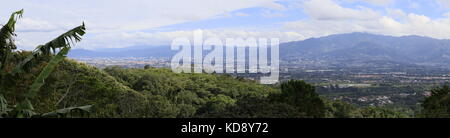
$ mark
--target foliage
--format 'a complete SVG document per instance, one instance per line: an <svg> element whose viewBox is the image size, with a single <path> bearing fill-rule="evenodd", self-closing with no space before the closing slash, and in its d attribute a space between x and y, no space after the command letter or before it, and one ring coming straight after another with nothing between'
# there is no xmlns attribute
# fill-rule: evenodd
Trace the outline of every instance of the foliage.
<svg viewBox="0 0 450 138"><path fill-rule="evenodd" d="M26 96L27 96L27 98L34 98L40 88L45 84L45 79L49 76L51 72L53 72L56 67L60 61L61 62L65 57L65 55L67 55L70 49L69 47L64 47L57 55L53 57L49 63L44 67L42 71L37 77L31 86Z"/></svg>
<svg viewBox="0 0 450 138"><path fill-rule="evenodd" d="M37 57L44 56L48 56L52 54L52 53L56 53L56 49L66 49L70 48L73 43L81 41L81 35L82 37L85 33L85 24L83 23L82 25L74 28L63 34L59 36L53 40L37 47L36 48L31 55L28 56L16 66L12 73L15 74L23 72L25 68L35 65L37 60L36 61ZM27 64L32 64L28 66L27 65ZM58 51L61 52L65 52L63 51Z"/></svg>
<svg viewBox="0 0 450 138"><path fill-rule="evenodd" d="M7 115L8 111L9 111L8 106L8 104L6 100L3 96L3 95L0 94L0 118L1 118Z"/></svg>
<svg viewBox="0 0 450 138"><path fill-rule="evenodd" d="M450 88L447 84L441 88L436 88L431 91L431 96L427 97L423 102L422 105L423 111L422 109L421 115L422 117L433 118L446 118L450 117L450 98L449 91L450 93Z"/></svg>
<svg viewBox="0 0 450 138"><path fill-rule="evenodd" d="M81 40L81 36L85 34L85 29L84 24L69 31L44 45L38 46L28 57L16 64L17 60L11 59L10 55L16 55L18 54L12 51L16 49L13 39L15 28L15 24L18 18L22 17L23 9L12 14L7 24L2 27L0 31L0 81L0 88L2 96L0 98L0 113L1 117L15 117L20 118L27 117L25 118L34 117L46 117L50 115L72 114L75 109L79 113L87 112L90 106L80 107L66 108L55 111L55 113L41 114L35 113L33 105L30 100L33 100L41 87L45 84L45 80L55 69L59 62L61 62L69 52L71 43L77 42ZM28 88L28 92L26 93L17 89L13 93L18 93L20 97L23 97L20 102L16 103L12 109L8 109L7 100L3 97L3 93L8 94L8 91L15 88L10 86L5 86L5 82L9 80L15 81L20 80L26 80L27 78L23 77L23 71L27 69L29 70L39 65L38 63L42 62L42 57L47 57L51 58L50 62L46 65L35 79L32 85ZM6 67L17 65L12 74L10 69L6 70ZM61 49L57 54L56 49ZM30 62L34 64L29 65ZM53 53L49 50L52 49ZM56 53L56 56L52 55Z"/></svg>
<svg viewBox="0 0 450 138"><path fill-rule="evenodd" d="M261 85L256 82L247 80L239 80L231 76L227 75L199 74L177 74L168 69L146 68L148 69L126 69L118 67L108 67L103 70L115 78L120 82L131 88L152 99L148 101L151 108L149 111L153 117L228 117L231 109L237 107L237 101L243 100L247 97L259 97L263 98L269 96L270 93L276 93L277 90L268 86Z"/></svg>
<svg viewBox="0 0 450 138"><path fill-rule="evenodd" d="M21 11L14 12L11 16L8 21L0 30L0 70L4 69L4 64L6 64L6 62L11 52L17 48L15 44L14 43L14 39L13 37L17 35L14 33L15 29L15 25L19 17L20 18L21 18L23 14L23 10L19 10Z"/></svg>
<svg viewBox="0 0 450 138"><path fill-rule="evenodd" d="M86 105L88 106L74 107L67 108L61 109L59 109L55 111L47 113L42 114L41 117L49 118L52 117L64 118L78 116L88 116L89 112L90 114L91 105ZM86 114L88 115L85 115Z"/></svg>
<svg viewBox="0 0 450 138"><path fill-rule="evenodd" d="M376 107L367 107L360 110L360 112L361 116L357 116L360 118L407 118L408 116L402 113L393 111L388 109Z"/></svg>
<svg viewBox="0 0 450 138"><path fill-rule="evenodd" d="M325 116L329 118L353 118L358 117L360 116L359 111L357 107L351 104L345 102L339 101L331 101L323 99L325 105L326 113L325 111Z"/></svg>
<svg viewBox="0 0 450 138"><path fill-rule="evenodd" d="M306 83L303 81L293 80L289 81L281 84L281 89L282 91L281 95L277 98L281 101L283 101L288 104L293 105L298 108L299 112L305 116L303 117L325 117L325 107L324 103L317 93L315 91L315 87Z"/></svg>

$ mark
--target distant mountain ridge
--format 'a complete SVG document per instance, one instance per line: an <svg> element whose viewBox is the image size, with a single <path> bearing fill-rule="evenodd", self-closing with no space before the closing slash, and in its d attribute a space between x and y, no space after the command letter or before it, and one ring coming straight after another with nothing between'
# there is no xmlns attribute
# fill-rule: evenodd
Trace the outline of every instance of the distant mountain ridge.
<svg viewBox="0 0 450 138"><path fill-rule="evenodd" d="M342 34L334 35L318 38L313 38L302 41L298 41L281 44L280 49L280 55L283 60L288 61L300 59L304 59L329 62L360 61L358 62L371 61L381 61L398 62L408 64L431 65L450 65L450 40L443 40L426 37L416 36L407 36L399 37L379 35L364 33L350 33L348 34Z"/></svg>
<svg viewBox="0 0 450 138"><path fill-rule="evenodd" d="M170 57L176 53L178 51L172 51L169 46L131 46L133 47L119 48L106 48L94 50L76 49L72 50L69 54L68 56L73 58L90 57Z"/></svg>

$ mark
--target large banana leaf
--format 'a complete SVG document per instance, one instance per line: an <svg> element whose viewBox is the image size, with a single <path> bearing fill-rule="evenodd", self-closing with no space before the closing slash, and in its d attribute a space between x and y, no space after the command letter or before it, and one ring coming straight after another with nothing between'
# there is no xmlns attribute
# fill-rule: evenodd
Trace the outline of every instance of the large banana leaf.
<svg viewBox="0 0 450 138"><path fill-rule="evenodd" d="M57 66L59 62L61 62L65 58L68 53L70 49L70 47L64 47L57 55L53 57L49 63L45 66L36 79L35 79L28 92L25 96L28 98L32 98L37 95L37 93L41 87L45 84L45 80L54 70Z"/></svg>
<svg viewBox="0 0 450 138"><path fill-rule="evenodd" d="M30 87L27 93L25 93L25 98L23 101L9 109L6 99L0 94L0 118L5 117L27 118L32 117L50 117L54 116L61 117L71 116L75 113L83 115L89 112L91 106L87 106L67 108L44 114L38 114L33 111L34 109L30 100L34 99L38 91L45 83L45 81L58 65L67 55L72 45L76 42L81 41L81 36L85 35L85 25L83 24L63 34L49 42L43 45L38 46L33 52L22 61L16 65L15 69L11 72L12 76L24 71L28 67L32 67L39 62L36 58L43 56L52 56L52 58L39 74ZM23 10L12 13L7 25L6 23L0 30L0 73L3 73L4 66L11 52L16 49L13 37L16 36L15 32L15 25L19 17L22 17ZM55 52L59 49L58 53Z"/></svg>
<svg viewBox="0 0 450 138"><path fill-rule="evenodd" d="M29 99L33 99L37 94L39 90L45 83L45 79L49 77L49 76L56 68L59 63L60 62L64 60L70 49L70 47L64 47L59 51L43 69L30 87L28 92L25 95L26 99L20 104L18 104L22 106L17 107L17 110L21 112L18 113L19 117L31 117L36 116L41 117L40 115L37 115L33 112L28 112L33 110L33 107ZM62 109L57 111L45 114L42 117L55 115L60 116L61 116L67 113L71 113L72 110L79 110L81 115L82 114L89 111L87 107L87 106L82 108L78 107Z"/></svg>
<svg viewBox="0 0 450 138"><path fill-rule="evenodd" d="M55 53L55 49L60 48L69 47L76 42L82 41L81 40L81 35L82 37L85 33L86 28L84 22L82 25L72 29L49 42L44 45L39 46L35 49L38 49L39 53L46 55L48 55L52 53L52 50L54 54Z"/></svg>
<svg viewBox="0 0 450 138"><path fill-rule="evenodd" d="M5 98L4 99L3 95L0 94L0 112L5 111L6 111L7 107L7 102Z"/></svg>
<svg viewBox="0 0 450 138"><path fill-rule="evenodd" d="M75 28L63 34L51 41L43 45L38 46L33 52L32 54L27 57L17 65L16 66L12 73L12 74L16 74L24 71L25 68L24 68L26 64L33 64L34 60L35 59L39 56L46 55L50 55L53 53L55 53L56 49L64 48L68 47L70 48L73 43L81 41L81 35L82 37L85 33L86 28L84 22L82 25Z"/></svg>
<svg viewBox="0 0 450 138"><path fill-rule="evenodd" d="M61 109L47 113L42 114L38 114L34 112L30 102L31 101L27 100L18 105L15 106L14 109L8 109L7 102L5 98L0 94L0 118L10 117L19 118L46 118L67 117L88 117L90 113L90 111L92 107L91 105L76 107L72 107Z"/></svg>
<svg viewBox="0 0 450 138"><path fill-rule="evenodd" d="M0 94L0 118L1 118L6 115L7 115L8 108L7 106L7 102L5 98L3 97L4 96Z"/></svg>
<svg viewBox="0 0 450 138"><path fill-rule="evenodd" d="M0 70L4 68L4 65L9 55L12 50L16 49L16 45L15 47L13 36L15 36L15 32L14 34L15 29L15 25L19 17L20 18L21 18L23 14L23 10L21 10L16 12L15 12L11 15L9 20L8 21L0 30Z"/></svg>
<svg viewBox="0 0 450 138"><path fill-rule="evenodd" d="M10 117L19 118L29 118L37 114L33 111L33 108L29 100L26 100L15 106L13 106L13 109L9 109L8 106L6 99L1 95L0 96L0 118Z"/></svg>
<svg viewBox="0 0 450 138"><path fill-rule="evenodd" d="M46 113L43 114L38 117L41 117L47 118L62 117L83 117L89 115L90 111L92 106L90 105L86 105L88 106L72 107L66 108L57 110L52 112Z"/></svg>

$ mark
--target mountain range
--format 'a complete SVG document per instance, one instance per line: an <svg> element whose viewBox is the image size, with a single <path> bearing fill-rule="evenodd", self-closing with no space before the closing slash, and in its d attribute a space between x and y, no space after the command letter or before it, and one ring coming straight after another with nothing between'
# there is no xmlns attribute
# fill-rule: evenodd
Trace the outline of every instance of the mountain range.
<svg viewBox="0 0 450 138"><path fill-rule="evenodd" d="M354 63L375 62L398 63L433 66L450 66L450 40L442 39L436 39L428 37L418 36L406 36L398 37L372 34L368 33L349 33L347 34L340 34L317 38L312 38L301 41L297 41L280 44L280 57L282 62L291 61L304 61L319 62L323 64L334 63L350 64ZM74 58L81 57L170 57L178 51L171 51L169 46L135 46L126 48L115 48L92 50L75 49L68 56Z"/></svg>
<svg viewBox="0 0 450 138"><path fill-rule="evenodd" d="M133 47L119 48L106 48L93 50L79 49L75 49L71 51L68 55L68 56L72 58L91 57L144 57L170 57L177 53L177 51L172 51L169 46L131 46Z"/></svg>
<svg viewBox="0 0 450 138"><path fill-rule="evenodd" d="M450 65L450 40L444 40L418 36L407 36L399 37L379 35L364 33L350 33L348 34L342 34L334 35L318 38L313 38L302 41L298 41L281 44L280 49L280 53L282 59L287 61L299 59L305 59L314 61L335 62L360 62L377 61L394 62L410 64L425 65Z"/></svg>

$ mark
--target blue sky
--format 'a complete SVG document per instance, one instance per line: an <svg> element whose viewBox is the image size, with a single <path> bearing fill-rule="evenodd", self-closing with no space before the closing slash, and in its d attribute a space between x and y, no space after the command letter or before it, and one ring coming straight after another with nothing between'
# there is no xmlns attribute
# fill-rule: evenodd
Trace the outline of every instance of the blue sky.
<svg viewBox="0 0 450 138"><path fill-rule="evenodd" d="M202 29L206 37L235 38L263 37L268 38L279 38L283 42L302 40L313 37L318 37L335 34L354 32L367 32L371 33L397 36L410 35L418 35L450 40L450 0L166 0L162 1L138 0L44 0L35 1L29 0L4 1L0 8L0 22L5 23L11 12L21 9L25 9L24 17L19 22L17 27L18 33L17 43L21 49L30 49L51 39L71 28L86 22L88 29L88 33L76 48L93 49L112 47L125 47L137 45L170 45L171 40L178 37L190 37L193 30Z"/></svg>

